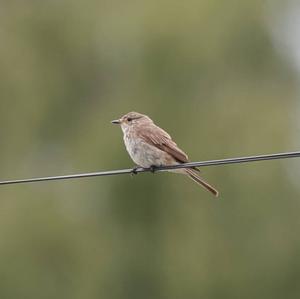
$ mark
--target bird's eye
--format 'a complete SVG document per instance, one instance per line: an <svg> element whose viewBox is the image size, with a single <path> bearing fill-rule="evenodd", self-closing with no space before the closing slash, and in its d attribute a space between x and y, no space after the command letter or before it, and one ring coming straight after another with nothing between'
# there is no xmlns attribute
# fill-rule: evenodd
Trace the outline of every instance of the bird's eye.
<svg viewBox="0 0 300 299"><path fill-rule="evenodd" d="M132 120L133 119L129 117L128 119L127 117L127 121L131 122Z"/></svg>

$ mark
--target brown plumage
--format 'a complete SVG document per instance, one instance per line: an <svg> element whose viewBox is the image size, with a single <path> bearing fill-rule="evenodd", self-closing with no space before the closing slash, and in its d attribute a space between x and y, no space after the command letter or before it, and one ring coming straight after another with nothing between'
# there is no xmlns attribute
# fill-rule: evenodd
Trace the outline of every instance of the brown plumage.
<svg viewBox="0 0 300 299"><path fill-rule="evenodd" d="M124 135L124 143L129 154L135 163L140 166L146 168L153 166L170 165L174 165L189 162L187 154L181 150L173 140L169 134L159 127L155 125L151 119L147 116L136 112L130 112L118 120L113 121L111 123L120 124ZM199 171L197 168L193 167L194 168L189 168L170 170L172 172L181 173L186 175L194 181L216 196L218 196L218 191L204 180L198 175Z"/></svg>

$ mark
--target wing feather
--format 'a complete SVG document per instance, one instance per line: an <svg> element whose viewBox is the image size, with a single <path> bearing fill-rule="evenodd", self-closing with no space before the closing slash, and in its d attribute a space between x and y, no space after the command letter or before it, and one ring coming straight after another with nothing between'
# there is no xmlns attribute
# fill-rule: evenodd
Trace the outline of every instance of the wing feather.
<svg viewBox="0 0 300 299"><path fill-rule="evenodd" d="M142 126L144 127L139 130L139 137L156 147L163 151L164 151L170 154L175 160L179 162L184 163L188 162L188 157L186 153L182 151L172 139L170 135L162 129L157 126L152 124L151 126Z"/></svg>

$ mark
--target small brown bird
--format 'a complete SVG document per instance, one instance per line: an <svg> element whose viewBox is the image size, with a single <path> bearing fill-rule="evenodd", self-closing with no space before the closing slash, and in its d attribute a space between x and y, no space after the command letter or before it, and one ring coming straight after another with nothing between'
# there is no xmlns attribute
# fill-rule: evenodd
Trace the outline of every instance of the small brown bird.
<svg viewBox="0 0 300 299"><path fill-rule="evenodd" d="M172 139L169 134L159 127L155 125L153 121L148 116L135 112L130 112L116 120L111 121L114 124L120 124L124 135L124 141L127 151L134 162L139 166L146 168L168 165L174 165L189 162L187 154L182 151ZM204 180L198 175L199 171L196 167L188 168L172 170L169 171L187 175L194 181L209 191L216 196L218 196L218 191Z"/></svg>

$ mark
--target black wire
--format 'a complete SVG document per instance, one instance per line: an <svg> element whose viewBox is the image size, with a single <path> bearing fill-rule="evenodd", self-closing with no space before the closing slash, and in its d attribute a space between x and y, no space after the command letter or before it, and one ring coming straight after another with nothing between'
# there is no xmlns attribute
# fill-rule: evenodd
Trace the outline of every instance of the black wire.
<svg viewBox="0 0 300 299"><path fill-rule="evenodd" d="M197 167L214 166L221 165L242 163L269 160L292 158L300 157L300 150L295 152L289 152L272 154L251 156L245 157L230 158L217 160L212 160L196 162L192 162L169 166L165 166L155 167L155 171L165 171L173 169L185 168L190 167ZM91 177L108 176L137 173L150 172L154 170L150 168L138 168L136 169L127 169L97 172L76 174L55 176L43 177L24 179L10 180L0 181L0 185L4 185L25 183L29 183L45 181L76 179Z"/></svg>

